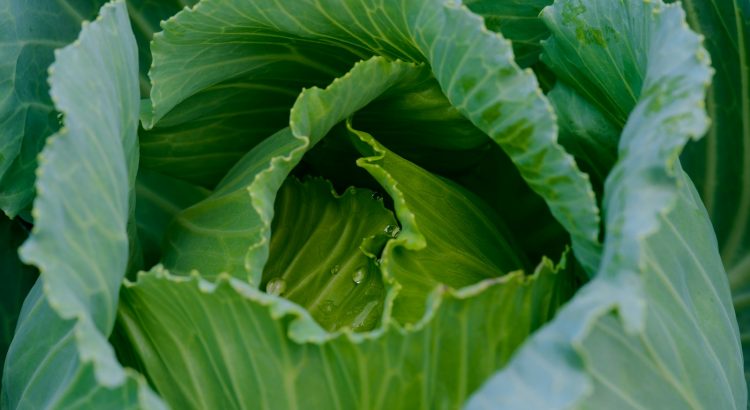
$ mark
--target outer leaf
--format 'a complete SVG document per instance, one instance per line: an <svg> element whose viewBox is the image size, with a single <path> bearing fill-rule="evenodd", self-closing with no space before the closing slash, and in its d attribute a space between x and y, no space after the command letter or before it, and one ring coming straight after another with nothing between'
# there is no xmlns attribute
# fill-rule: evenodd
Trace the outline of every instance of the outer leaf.
<svg viewBox="0 0 750 410"><path fill-rule="evenodd" d="M486 279L500 276L511 271L525 268L527 264L523 255L513 243L504 225L497 215L478 198L459 186L433 175L393 153L381 145L369 134L353 131L363 144L361 152L368 156L357 161L358 165L368 171L383 187L393 200L397 216L403 227L397 238L387 245L382 257L382 270L385 278L400 287L399 296L394 300L393 316L400 324L415 323L423 317L428 295L437 287L444 285L454 288L462 288Z"/></svg>
<svg viewBox="0 0 750 410"><path fill-rule="evenodd" d="M129 369L123 370L116 361L112 349L101 336L97 339L90 336L96 330L87 330L74 320L63 320L48 302L43 290L43 281L39 279L26 299L19 320L19 326L10 348L3 376L3 395L1 405L4 409L21 408L54 408L77 409L105 408L140 409L161 409L165 406L147 385L143 377Z"/></svg>
<svg viewBox="0 0 750 410"><path fill-rule="evenodd" d="M41 275L35 291L26 301L23 316L9 353L3 377L3 407L66 407L85 406L93 402L118 400L122 406L153 405L155 398L141 377L125 371L117 362L106 338L114 323L120 285L128 263L127 223L132 203L129 194L135 182L137 163L138 76L136 43L129 25L125 3L121 1L103 6L96 22L87 25L75 43L59 52L51 71L51 94L59 110L66 114L65 127L45 146L37 186L38 195L33 212L37 223L21 251L23 260L38 267Z"/></svg>
<svg viewBox="0 0 750 410"><path fill-rule="evenodd" d="M736 311L742 336L746 373L746 378L750 384L750 287L750 190L750 0L719 1L709 0L688 0L681 2L686 10L691 28L705 34L706 46L711 55L716 74L706 100L708 112L712 119L712 126L704 139L694 144L688 145L682 158L686 170L696 184L715 228L723 262L728 272Z"/></svg>
<svg viewBox="0 0 750 410"><path fill-rule="evenodd" d="M750 136L750 51L750 2L743 0L720 2L712 0L690 0L683 2L688 14L688 21L694 29L706 35L706 46L711 55L716 74L707 99L707 109L713 121L713 125L705 139L687 149L683 157L687 172L694 178L717 231L717 235L722 252L722 256L731 276L750 276L750 259L747 254L750 244Z"/></svg>
<svg viewBox="0 0 750 410"><path fill-rule="evenodd" d="M375 54L428 63L448 99L461 113L502 147L511 157L530 186L546 199L553 213L572 235L574 251L584 266L592 273L598 265L600 250L598 242L598 216L594 195L586 178L577 168L573 159L556 142L556 129L549 105L539 91L533 73L521 70L513 61L510 44L499 36L484 29L482 21L463 7L437 0L418 2L369 0L356 7L349 3L331 0L308 0L295 2L293 7L273 1L246 2L205 0L189 11L184 11L166 23L164 33L154 37L154 65L150 74L155 85L152 91L153 111L144 117L146 127L152 126L180 102L206 88L254 70L269 59L266 55L245 54L270 35L285 43L297 37L336 46L360 55ZM216 62L222 60L221 69L216 70Z"/></svg>
<svg viewBox="0 0 750 410"><path fill-rule="evenodd" d="M738 333L730 302L729 291L710 222L692 184L683 172L677 158L688 138L697 138L706 130L707 120L702 103L710 75L708 59L698 37L687 29L681 8L656 2L626 2L617 4L589 1L565 0L545 10L545 19L555 37L545 46L550 56L565 56L553 62L559 76L585 70L598 78L621 69L622 79L643 78L642 89L636 89L636 106L628 116L620 141L618 162L606 181L605 196L607 231L603 261L597 277L578 293L549 326L536 333L505 370L493 377L469 403L469 409L503 405L508 408L599 408L605 405L627 408L746 408L747 392L742 375ZM592 86L591 91L609 93L599 101L617 119L631 96L626 83L613 84L607 89ZM598 57L610 52L610 40L614 49L643 50L643 61L637 58L621 66L618 60L603 65ZM578 39L586 40L582 46L567 53L554 47L565 47ZM614 362L611 348L615 344L620 345Z"/></svg>
<svg viewBox="0 0 750 410"><path fill-rule="evenodd" d="M542 323L567 296L565 273L555 274L550 262L545 261L534 276L528 278L517 272L458 291L437 288L431 297L427 317L411 330L404 330L390 320L377 331L364 334L344 333L326 334L301 307L261 292L241 281L221 274L213 284L197 277L176 277L158 269L141 275L138 282L127 286L123 294L120 314L127 331L140 352L158 389L171 404L178 408L258 408L262 409L293 408L373 409L454 408L491 372L506 361L515 347L532 331Z"/></svg>
<svg viewBox="0 0 750 410"><path fill-rule="evenodd" d="M47 70L54 58L53 51L73 41L81 29L81 22L94 18L104 0L71 0L59 1L37 0L7 0L0 5L0 79L0 134L0 209L10 216L14 216L28 208L34 196L34 172L37 167L37 156L44 146L45 140L60 127L60 119L49 95L47 80ZM148 79L144 76L150 62L149 41L160 20L174 13L181 7L194 2L194 0L130 0L129 8L137 29L136 36L140 46L141 64L144 68L141 83L142 90L148 91Z"/></svg>
<svg viewBox="0 0 750 410"><path fill-rule="evenodd" d="M46 81L47 68L53 59L53 50L74 40L80 29L81 21L96 15L97 2L79 1L64 4L46 1L7 0L0 7L0 79L0 136L0 207L8 215L15 216L29 204L33 198L34 172L37 164L36 157L44 145L45 139L59 128L59 121L49 96Z"/></svg>
<svg viewBox="0 0 750 410"><path fill-rule="evenodd" d="M36 273L34 269L22 263L17 254L17 249L27 236L26 230L18 223L10 220L0 215L0 280L3 285L0 291L0 368L3 365L7 351L13 336L23 301L36 280Z"/></svg>
<svg viewBox="0 0 750 410"><path fill-rule="evenodd" d="M399 82L422 78L425 70L412 64L388 61L382 58L374 58L357 65L344 77L330 85L326 90L315 88L304 91L291 111L290 128L285 128L262 142L250 152L230 171L210 197L179 214L168 234L168 246L165 252L164 262L167 267L184 274L195 268L210 277L226 272L239 277L249 277L250 282L257 286L267 259L274 198L283 181L305 152L325 136L333 126L370 102ZM227 214L234 216L231 220L226 218Z"/></svg>

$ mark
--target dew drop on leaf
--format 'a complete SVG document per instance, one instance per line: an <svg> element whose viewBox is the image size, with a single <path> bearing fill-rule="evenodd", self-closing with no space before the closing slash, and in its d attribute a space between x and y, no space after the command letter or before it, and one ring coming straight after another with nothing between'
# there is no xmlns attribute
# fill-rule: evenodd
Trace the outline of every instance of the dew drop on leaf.
<svg viewBox="0 0 750 410"><path fill-rule="evenodd" d="M393 238L396 238L400 232L400 228L396 225L392 225L390 224L385 227L384 232L389 236Z"/></svg>
<svg viewBox="0 0 750 410"><path fill-rule="evenodd" d="M274 278L267 283L266 288L266 293L277 296L281 296L286 289L286 283L284 279L280 278Z"/></svg>
<svg viewBox="0 0 750 410"><path fill-rule="evenodd" d="M354 273L352 277L352 279L356 285L362 283L365 278L367 273L365 268L358 268Z"/></svg>

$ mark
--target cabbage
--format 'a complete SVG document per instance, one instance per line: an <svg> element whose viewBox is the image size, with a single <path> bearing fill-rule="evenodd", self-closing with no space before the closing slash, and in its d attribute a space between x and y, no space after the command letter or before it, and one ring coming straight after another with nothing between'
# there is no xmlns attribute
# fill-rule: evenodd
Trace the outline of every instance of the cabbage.
<svg viewBox="0 0 750 410"><path fill-rule="evenodd" d="M750 348L750 255L750 90L748 1L695 0L682 5L653 0L468 0L465 4L435 0L271 0L70 1L8 0L0 14L0 206L5 214L0 220L2 408L373 408L544 408L747 408L747 387L742 350Z"/></svg>

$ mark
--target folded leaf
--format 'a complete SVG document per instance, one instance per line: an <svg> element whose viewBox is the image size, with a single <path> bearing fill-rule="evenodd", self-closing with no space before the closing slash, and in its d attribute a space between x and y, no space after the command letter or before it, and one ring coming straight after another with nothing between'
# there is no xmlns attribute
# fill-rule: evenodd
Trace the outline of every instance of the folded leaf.
<svg viewBox="0 0 750 410"><path fill-rule="evenodd" d="M300 307L283 299L260 292L243 281L220 274L212 284L197 276L179 277L157 268L140 276L138 282L126 285L120 315L127 332L138 349L159 392L176 408L307 408L368 409L455 408L495 369L505 363L516 346L545 320L569 296L568 278L563 267L555 267L546 259L531 278L516 272L459 290L437 289L432 293L425 319L407 331L389 319L376 331L357 334L350 331L327 333Z"/></svg>
<svg viewBox="0 0 750 410"><path fill-rule="evenodd" d="M75 39L81 28L81 23L96 17L98 9L104 4L104 0L67 0L63 1L31 0L7 0L0 8L0 78L4 79L0 84L0 208L11 217L23 212L25 218L31 219L27 212L34 197L35 170L38 166L37 156L44 146L46 139L58 130L61 124L61 119L49 95L49 87L47 82L48 68L54 59L54 50L63 47ZM148 0L129 0L128 9L134 22L136 39L139 45L139 57L142 69L140 85L143 92L147 93L150 87L146 73L151 60L149 44L154 31L158 29L160 20L174 13L186 4L192 4L196 0L162 0L155 2Z"/></svg>
<svg viewBox="0 0 750 410"><path fill-rule="evenodd" d="M357 161L358 165L368 171L388 193L393 200L396 213L401 225L397 237L386 246L382 258L382 270L386 279L400 287L398 296L394 301L393 316L400 324L416 323L424 316L428 295L436 288L444 285L457 289L513 271L525 269L528 264L499 217L477 197L459 186L432 174L389 151L368 134L352 130L361 143L360 151L368 156Z"/></svg>
<svg viewBox="0 0 750 410"><path fill-rule="evenodd" d="M153 127L181 102L207 88L260 70L274 60L279 47L285 54L290 47L282 47L294 40L321 44L323 50L339 49L338 56L361 56L378 55L410 61L428 63L444 94L456 109L503 148L517 166L527 183L547 201L552 213L572 235L574 252L588 272L593 272L598 265L601 249L598 240L599 218L593 191L586 176L578 170L574 160L556 141L556 127L549 104L541 94L533 73L520 69L513 60L510 44L500 36L485 29L480 18L461 6L436 0L412 2L370 0L356 6L335 0L297 1L292 5L270 1L253 2L204 0L191 10L183 11L164 24L164 32L155 36L153 51L151 110L144 114L143 121L146 128ZM261 45L271 51L258 51Z"/></svg>
<svg viewBox="0 0 750 410"><path fill-rule="evenodd" d="M115 321L120 284L126 272L129 256L128 221L132 213L132 196L138 159L136 136L139 112L137 47L129 24L125 2L117 1L103 6L96 21L85 26L78 40L57 53L56 60L50 71L51 96L58 109L65 114L65 126L49 141L42 154L33 213L36 223L29 238L20 250L23 261L38 267L41 275L32 293L26 300L19 326L8 355L3 375L3 407L14 408L82 407L110 402L116 397L124 407L147 406L159 407L160 403L141 376L125 370L119 365L107 340Z"/></svg>
<svg viewBox="0 0 750 410"><path fill-rule="evenodd" d="M356 62L363 58L344 50L294 38L285 39L255 32L251 34L255 41L250 41L237 58L244 62L236 71L227 71L226 80L206 88L184 100L174 108L151 129L140 133L142 167L192 182L212 189L240 158L264 139L288 125L289 111L302 88L315 86L324 87L337 77L341 76ZM211 59L224 69L229 68L232 55L211 55ZM249 57L260 60L255 64L247 64ZM188 79L182 75L174 79ZM155 51L158 60L159 47ZM154 71L159 74L159 66Z"/></svg>
<svg viewBox="0 0 750 410"><path fill-rule="evenodd" d="M47 69L54 59L53 50L64 46L75 39L80 29L81 21L95 16L98 8L104 1L73 1L65 5L55 2L27 0L7 0L0 7L0 78L4 78L0 85L0 207L8 216L15 216L30 204L34 194L34 171L37 166L36 157L43 147L45 140L59 128L59 119L48 93Z"/></svg>
<svg viewBox="0 0 750 410"><path fill-rule="evenodd" d="M544 18L554 36L545 46L547 57L560 78L579 78L569 73L590 73L592 85L622 69L620 83L591 87L612 120L627 117L619 144L618 161L605 183L605 208L607 233L601 268L594 279L576 294L550 324L536 333L506 368L491 379L468 403L469 409L502 406L506 408L600 408L614 403L631 408L746 408L747 392L742 373L738 331L732 310L727 282L709 219L691 183L679 166L678 156L687 139L700 137L708 125L702 102L710 76L708 57L697 36L686 28L684 12L678 7L657 2L608 3L567 0L545 9ZM617 49L640 51L638 55L617 54L617 59L635 58L626 62L600 59ZM574 50L567 48L574 39L584 42ZM636 98L634 108L629 112L630 98ZM634 81L643 83L633 90ZM612 354L614 345L622 347Z"/></svg>
<svg viewBox="0 0 750 410"><path fill-rule="evenodd" d="M286 177L299 162L303 154L324 137L333 126L401 82L424 77L424 68L403 62L390 62L383 58L376 57L354 66L350 72L324 90L316 88L305 90L299 97L290 114L290 126L264 140L241 159L219 184L211 196L179 214L167 234L168 241L163 262L166 267L184 275L194 269L198 270L209 279L223 272L238 277L248 277L251 284L259 285L264 266L268 258L268 247L275 195Z"/></svg>
<svg viewBox="0 0 750 410"><path fill-rule="evenodd" d="M750 3L746 0L735 0L722 2L711 0L683 1L691 28L705 35L705 46L712 56L712 64L716 71L706 99L706 107L713 124L703 139L687 146L681 158L687 172L695 183L711 218L715 229L723 261L728 273L743 343L746 378L750 386L750 290L750 193L750 60Z"/></svg>

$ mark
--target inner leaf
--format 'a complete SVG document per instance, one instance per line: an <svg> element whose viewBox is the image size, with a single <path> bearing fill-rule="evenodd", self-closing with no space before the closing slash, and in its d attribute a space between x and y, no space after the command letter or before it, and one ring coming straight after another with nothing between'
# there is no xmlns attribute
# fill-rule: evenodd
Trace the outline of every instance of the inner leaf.
<svg viewBox="0 0 750 410"><path fill-rule="evenodd" d="M402 286L394 302L393 316L402 323L415 323L423 317L429 292L443 284L456 289L472 285L482 280L501 276L515 270L527 268L529 263L498 215L480 199L457 184L433 174L391 152L368 134L350 128L359 150L365 157L358 160L357 164L373 176L393 199L396 213L403 226L402 235L387 246L383 254L383 271L386 278Z"/></svg>
<svg viewBox="0 0 750 410"><path fill-rule="evenodd" d="M323 179L307 179L303 183L292 177L287 179L276 197L269 258L264 270L261 284L267 293L282 296L303 306L327 330L332 331L347 326L357 331L371 330L378 324L383 310L385 294L377 258L388 240L398 235L399 228L392 213L384 207L381 197L366 189L350 188L339 197L329 182Z"/></svg>

